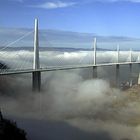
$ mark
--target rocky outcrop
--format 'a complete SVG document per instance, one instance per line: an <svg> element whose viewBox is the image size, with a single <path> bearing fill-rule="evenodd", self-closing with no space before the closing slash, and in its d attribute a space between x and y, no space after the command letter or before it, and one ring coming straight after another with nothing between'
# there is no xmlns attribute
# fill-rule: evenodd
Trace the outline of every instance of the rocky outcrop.
<svg viewBox="0 0 140 140"><path fill-rule="evenodd" d="M26 139L26 135L25 131L17 127L17 126L16 122L13 122L7 119L3 118L1 111L0 112L0 140L28 140Z"/></svg>

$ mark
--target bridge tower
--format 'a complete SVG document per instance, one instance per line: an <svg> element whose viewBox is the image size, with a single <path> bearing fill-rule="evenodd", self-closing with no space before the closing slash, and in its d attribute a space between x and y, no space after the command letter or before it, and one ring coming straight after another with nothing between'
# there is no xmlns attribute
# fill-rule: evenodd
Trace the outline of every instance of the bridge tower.
<svg viewBox="0 0 140 140"><path fill-rule="evenodd" d="M97 72L96 59L96 55L97 41L95 37L94 40L94 47L93 45L94 53L94 60L93 73L93 78L97 78Z"/></svg>
<svg viewBox="0 0 140 140"><path fill-rule="evenodd" d="M129 59L130 57L130 62L129 67L130 71L129 76L130 74L130 87L131 87L133 82L132 81L132 49L130 47Z"/></svg>
<svg viewBox="0 0 140 140"><path fill-rule="evenodd" d="M118 43L117 48L117 63L119 63L119 59L120 51L120 47Z"/></svg>
<svg viewBox="0 0 140 140"><path fill-rule="evenodd" d="M32 87L33 91L40 91L41 83L41 72L37 70L40 69L39 53L39 45L38 30L38 19L35 19L35 23L34 36L34 54L33 65L33 69L34 71L32 73Z"/></svg>
<svg viewBox="0 0 140 140"><path fill-rule="evenodd" d="M140 85L140 74L139 72L138 79L138 85Z"/></svg>
<svg viewBox="0 0 140 140"><path fill-rule="evenodd" d="M120 68L119 61L119 57L120 51L119 53L120 49L119 45L117 45L117 58L116 71L116 86L119 87L120 83Z"/></svg>

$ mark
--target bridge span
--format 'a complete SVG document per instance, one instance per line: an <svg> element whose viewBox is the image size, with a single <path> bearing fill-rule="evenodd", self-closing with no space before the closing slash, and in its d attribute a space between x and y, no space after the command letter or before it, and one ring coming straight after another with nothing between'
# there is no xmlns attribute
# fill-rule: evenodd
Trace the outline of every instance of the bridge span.
<svg viewBox="0 0 140 140"><path fill-rule="evenodd" d="M98 64L96 60L97 59L96 54L96 46L97 48L96 42L96 38L94 38L94 45L93 49L94 53L94 59L93 64L86 64L76 65L58 66L49 66L42 68L40 66L39 49L39 45L38 28L38 21L39 20L35 19L34 40L34 53L33 64L33 68L31 69L7 69L6 71L3 69L1 69L0 74L0 76L7 75L21 74L32 73L32 85L33 91L40 91L41 87L41 74L42 72L53 71L58 71L67 70L76 69L93 68L93 78L97 78L98 75L97 70L98 67L112 66L116 66L116 85L118 85L119 84L120 68L121 65L129 65L130 74L130 78L132 74L132 65L135 64L140 64L140 62L133 62L132 59L132 51L130 48L129 58L130 58L129 62L120 62L120 56L119 58L120 53L119 51L119 47L118 45L117 52L117 62L115 63L106 63Z"/></svg>

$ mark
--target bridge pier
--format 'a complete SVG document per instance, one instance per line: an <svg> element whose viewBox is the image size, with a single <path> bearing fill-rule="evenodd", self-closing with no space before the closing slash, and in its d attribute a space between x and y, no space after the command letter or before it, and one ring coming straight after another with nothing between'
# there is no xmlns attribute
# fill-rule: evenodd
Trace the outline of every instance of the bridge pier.
<svg viewBox="0 0 140 140"><path fill-rule="evenodd" d="M120 85L120 65L118 63L116 66L116 86L119 87Z"/></svg>
<svg viewBox="0 0 140 140"><path fill-rule="evenodd" d="M140 85L140 71L138 74L138 83L136 84ZM139 72L140 70L140 63L138 64L139 66Z"/></svg>
<svg viewBox="0 0 140 140"><path fill-rule="evenodd" d="M140 74L139 72L138 79L138 85L140 85Z"/></svg>
<svg viewBox="0 0 140 140"><path fill-rule="evenodd" d="M33 69L34 71L32 73L32 87L33 91L40 91L41 87L41 72L36 70L40 69L39 53L39 46L38 31L38 19L35 19L35 24L34 39L34 56L33 65Z"/></svg>
<svg viewBox="0 0 140 140"><path fill-rule="evenodd" d="M39 92L41 88L41 72L39 71L34 71L36 72L32 72L32 90L36 92Z"/></svg>
<svg viewBox="0 0 140 140"><path fill-rule="evenodd" d="M129 84L131 88L133 83L132 74L132 49L130 47L130 55L129 53L130 57L129 55L130 59L130 62L129 67L130 71L129 76L130 74L129 80Z"/></svg>
<svg viewBox="0 0 140 140"><path fill-rule="evenodd" d="M132 64L129 64L129 69L130 71L129 76L130 74L129 80L130 86L131 88L133 84L132 75Z"/></svg>
<svg viewBox="0 0 140 140"><path fill-rule="evenodd" d="M97 66L93 66L93 78L97 78Z"/></svg>
<svg viewBox="0 0 140 140"><path fill-rule="evenodd" d="M93 45L94 53L94 60L93 73L93 78L97 78L97 72L96 59L96 53L97 41L95 37L94 40L94 47Z"/></svg>
<svg viewBox="0 0 140 140"><path fill-rule="evenodd" d="M117 46L117 63L119 63L119 59L120 51L119 43Z"/></svg>
<svg viewBox="0 0 140 140"><path fill-rule="evenodd" d="M119 89L120 85L120 65L118 64L116 66L116 85ZM119 43L117 46L117 63L120 63L119 62L119 58L120 50Z"/></svg>

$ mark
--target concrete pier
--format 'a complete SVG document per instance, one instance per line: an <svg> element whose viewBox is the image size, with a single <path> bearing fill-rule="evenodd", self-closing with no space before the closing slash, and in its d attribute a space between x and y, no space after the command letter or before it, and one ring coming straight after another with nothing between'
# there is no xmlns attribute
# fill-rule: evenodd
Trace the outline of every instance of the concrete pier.
<svg viewBox="0 0 140 140"><path fill-rule="evenodd" d="M94 48L94 67L96 64L96 53L97 43L96 45L97 41L95 37L94 40L94 45L93 50Z"/></svg>
<svg viewBox="0 0 140 140"><path fill-rule="evenodd" d="M140 74L139 72L138 79L138 85L140 85Z"/></svg>
<svg viewBox="0 0 140 140"><path fill-rule="evenodd" d="M130 63L132 63L132 49L130 48L129 56L130 60Z"/></svg>
<svg viewBox="0 0 140 140"><path fill-rule="evenodd" d="M96 59L96 49L97 45L96 42L96 38L94 38L94 48L93 46L94 52L94 60L93 73L93 78L97 78L97 72Z"/></svg>
<svg viewBox="0 0 140 140"><path fill-rule="evenodd" d="M133 84L132 75L132 64L129 64L129 80L130 86L131 88Z"/></svg>
<svg viewBox="0 0 140 140"><path fill-rule="evenodd" d="M40 91L41 87L41 72L40 71L36 71L40 68L39 53L39 46L38 31L38 19L35 19L35 23L34 36L34 55L33 66L33 70L36 70L32 72L32 87L33 91Z"/></svg>
<svg viewBox="0 0 140 140"><path fill-rule="evenodd" d="M118 63L116 66L116 86L119 87L120 87L120 65Z"/></svg>
<svg viewBox="0 0 140 140"><path fill-rule="evenodd" d="M140 72L139 72L138 79L138 85L140 85ZM140 63L139 65L139 71L140 71Z"/></svg>
<svg viewBox="0 0 140 140"><path fill-rule="evenodd" d="M97 78L97 66L93 66L93 78Z"/></svg>
<svg viewBox="0 0 140 140"><path fill-rule="evenodd" d="M41 87L41 72L39 71L35 72L32 72L32 82L33 80L32 85L32 90L38 92L40 91Z"/></svg>
<svg viewBox="0 0 140 140"><path fill-rule="evenodd" d="M119 59L120 51L119 43L117 46L117 63L119 63Z"/></svg>
<svg viewBox="0 0 140 140"><path fill-rule="evenodd" d="M131 88L133 84L132 73L132 49L130 48L129 58L130 58L129 71L130 72L129 75L129 80L130 86Z"/></svg>
<svg viewBox="0 0 140 140"><path fill-rule="evenodd" d="M117 64L116 67L116 86L119 87L120 87L120 66L121 65ZM119 43L117 46L117 62L118 64L119 63L120 59L119 61L120 49Z"/></svg>

